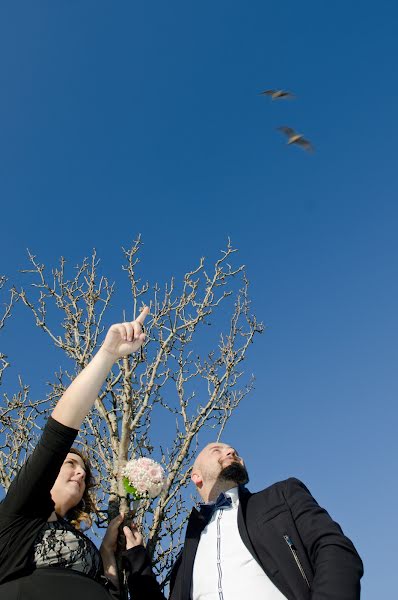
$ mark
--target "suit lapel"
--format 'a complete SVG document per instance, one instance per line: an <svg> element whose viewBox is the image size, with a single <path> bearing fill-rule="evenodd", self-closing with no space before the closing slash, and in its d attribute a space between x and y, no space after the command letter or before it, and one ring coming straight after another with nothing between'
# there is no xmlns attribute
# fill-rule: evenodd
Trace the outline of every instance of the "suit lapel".
<svg viewBox="0 0 398 600"><path fill-rule="evenodd" d="M247 528L248 519L253 519L250 509L248 512L248 501L252 495L247 488L240 486L239 489L238 527L241 538L247 548L257 562L269 578L284 595L289 599L293 600L290 588L287 585L282 575L272 557L270 548L267 556L261 553L261 556L257 553L251 541Z"/></svg>
<svg viewBox="0 0 398 600"><path fill-rule="evenodd" d="M263 566L252 543L248 534L247 527L247 504L251 494L245 487L239 486L239 496L238 519L238 527L239 533L243 542L253 557L263 569Z"/></svg>

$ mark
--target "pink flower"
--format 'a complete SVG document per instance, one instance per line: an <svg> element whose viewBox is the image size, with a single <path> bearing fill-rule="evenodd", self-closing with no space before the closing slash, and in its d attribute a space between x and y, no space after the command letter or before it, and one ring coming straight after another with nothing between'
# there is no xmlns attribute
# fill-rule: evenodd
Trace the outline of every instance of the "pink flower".
<svg viewBox="0 0 398 600"><path fill-rule="evenodd" d="M160 494L165 484L165 473L161 465L149 458L145 457L131 460L126 464L122 474L128 481L130 486L136 490L138 499L147 497L154 498Z"/></svg>

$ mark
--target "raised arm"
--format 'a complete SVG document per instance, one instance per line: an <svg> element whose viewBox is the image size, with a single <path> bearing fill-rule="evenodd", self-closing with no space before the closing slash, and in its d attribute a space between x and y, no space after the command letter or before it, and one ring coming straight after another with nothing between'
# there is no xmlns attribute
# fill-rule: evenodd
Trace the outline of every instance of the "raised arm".
<svg viewBox="0 0 398 600"><path fill-rule="evenodd" d="M135 321L112 325L109 330L102 346L92 360L72 382L58 402L52 414L53 418L60 423L75 429L79 429L84 419L90 411L105 380L113 364L120 358L138 350L142 345L145 339L143 331L143 325L149 310L146 306Z"/></svg>

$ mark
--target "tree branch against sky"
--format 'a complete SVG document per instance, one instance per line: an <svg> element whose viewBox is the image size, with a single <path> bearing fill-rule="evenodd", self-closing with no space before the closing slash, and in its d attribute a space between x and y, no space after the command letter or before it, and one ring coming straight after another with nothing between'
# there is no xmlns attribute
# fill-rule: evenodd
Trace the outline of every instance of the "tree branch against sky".
<svg viewBox="0 0 398 600"><path fill-rule="evenodd" d="M141 281L139 260L142 243L139 236L130 248L124 250L124 271L129 279L131 294L126 303L133 306L133 316L120 315L120 320L135 318L144 304L149 306L150 312L146 322L146 341L142 351L118 361L108 376L91 413L84 422L77 443L88 451L98 477L97 500L99 508L97 525L103 525L119 511L129 509L120 473L128 459L140 456L152 456L161 462L167 474L167 485L157 500L145 500L136 518L143 530L158 573L167 572L180 546L181 535L190 507L184 491L189 481L190 469L200 436L210 427L214 439L219 439L229 418L253 387L253 376L245 376L243 366L250 345L263 326L251 312L248 281L243 265L232 266L237 252L229 242L213 265L202 259L180 279L174 277L163 285ZM65 354L65 365L54 374L46 398L31 400L28 386L20 380L18 392L3 395L0 411L0 477L3 488L7 488L19 465L38 438L43 421L73 379L87 364L100 345L103 331L109 324L108 312L116 299L116 284L99 273L99 260L94 250L92 256L84 259L71 276L65 259L61 258L59 266L48 269L30 252L29 265L23 272L27 284L16 293L33 318L33 323L45 333L50 343Z"/></svg>
<svg viewBox="0 0 398 600"><path fill-rule="evenodd" d="M15 289L12 288L5 297L3 294L6 290L4 289L7 282L7 278L3 275L0 275L0 296L1 300L0 319L0 332L5 325L6 321L11 315L12 308L18 297ZM3 374L9 365L7 360L7 356L3 354L0 346L0 385L2 380Z"/></svg>

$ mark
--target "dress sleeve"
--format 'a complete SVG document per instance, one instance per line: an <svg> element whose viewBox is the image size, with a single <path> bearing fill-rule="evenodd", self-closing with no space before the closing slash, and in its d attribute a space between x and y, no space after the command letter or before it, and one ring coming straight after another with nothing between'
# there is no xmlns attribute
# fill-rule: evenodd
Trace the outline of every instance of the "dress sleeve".
<svg viewBox="0 0 398 600"><path fill-rule="evenodd" d="M6 496L0 506L0 510L3 514L28 516L32 518L41 517L47 519L54 509L54 504L51 498L50 492L58 475L60 469L76 437L78 431L63 425L51 417L49 417L37 446L20 469L10 486Z"/></svg>
<svg viewBox="0 0 398 600"><path fill-rule="evenodd" d="M165 597L161 591L160 586L152 570L150 558L146 550L143 546L137 546L123 552L123 566L126 570L129 593L132 600L165 600Z"/></svg>

